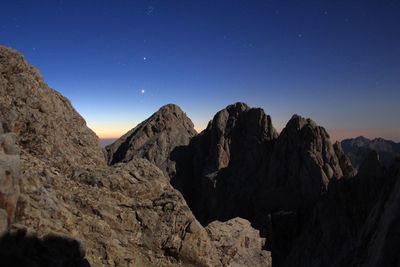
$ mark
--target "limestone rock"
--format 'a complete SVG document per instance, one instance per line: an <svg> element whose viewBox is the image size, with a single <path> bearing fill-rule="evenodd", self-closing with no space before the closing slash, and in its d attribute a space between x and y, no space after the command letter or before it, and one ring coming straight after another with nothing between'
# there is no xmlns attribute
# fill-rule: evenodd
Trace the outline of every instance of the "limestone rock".
<svg viewBox="0 0 400 267"><path fill-rule="evenodd" d="M12 132L16 133L19 146L40 158L62 169L66 169L84 164L98 165L106 163L97 137L86 125L85 121L75 110L67 99L47 86L40 75L38 70L28 64L24 58L14 50L1 46L0 47L0 120L3 129L7 132Z"/></svg>
<svg viewBox="0 0 400 267"><path fill-rule="evenodd" d="M176 174L175 162L171 160L170 155L175 148L188 145L191 138L197 134L195 130L192 122L178 106L173 104L169 104L162 107L149 118L128 132L112 144L106 147L108 158L108 163L112 165L121 162L128 162L135 158L145 158L160 168L167 175L172 177Z"/></svg>
<svg viewBox="0 0 400 267"><path fill-rule="evenodd" d="M261 238L259 235L259 231L252 228L249 221L239 218L235 218L225 222L215 221L209 224L206 228L210 235L213 243L216 247L221 258L224 266L264 266L262 267L272 266L272 261L270 252L263 250L265 243L265 238Z"/></svg>

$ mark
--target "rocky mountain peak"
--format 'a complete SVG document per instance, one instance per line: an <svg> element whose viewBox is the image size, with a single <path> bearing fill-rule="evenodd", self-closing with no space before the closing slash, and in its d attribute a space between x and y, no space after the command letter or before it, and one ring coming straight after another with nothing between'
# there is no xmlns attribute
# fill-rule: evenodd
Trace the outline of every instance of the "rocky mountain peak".
<svg viewBox="0 0 400 267"><path fill-rule="evenodd" d="M192 122L178 105L174 104L167 104L163 106L149 118L149 120L154 119L152 120L157 120L161 119L165 121L167 124L167 122L176 123L181 123L185 124L188 129L192 129L194 126Z"/></svg>
<svg viewBox="0 0 400 267"><path fill-rule="evenodd" d="M128 132L112 144L106 147L108 158L108 163L112 165L121 162L128 162L135 158L145 158L156 165L163 170L165 174L171 177L176 174L175 164L170 158L171 152L177 147L183 146L187 145L192 137L198 133L195 130L192 122L182 110L180 107L174 104L169 104L162 107L150 117Z"/></svg>
<svg viewBox="0 0 400 267"><path fill-rule="evenodd" d="M317 197L321 192L321 190L325 190L330 179L335 178L341 178L343 174L338 157L332 144L329 135L323 127L317 125L314 121L302 117L298 115L294 115L289 121L286 126L282 131L277 140L269 171L271 179L276 180L276 183L281 184L285 181L295 188L303 190L306 195ZM277 171L277 168L284 168L277 173L271 174ZM311 188L314 183L314 189Z"/></svg>

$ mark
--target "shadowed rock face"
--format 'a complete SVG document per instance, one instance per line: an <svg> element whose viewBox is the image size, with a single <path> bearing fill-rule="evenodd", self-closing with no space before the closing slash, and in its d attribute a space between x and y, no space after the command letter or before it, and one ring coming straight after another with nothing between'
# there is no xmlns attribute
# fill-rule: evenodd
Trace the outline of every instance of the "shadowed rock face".
<svg viewBox="0 0 400 267"><path fill-rule="evenodd" d="M347 170L342 170L342 166L352 166L341 153L339 148L332 145L324 128L317 125L311 120L295 115L287 124L275 142L271 151L269 159L265 164L265 170L260 178L261 182L254 197L256 217L251 221L270 236L272 253L274 260L274 265L280 266L292 249L293 243L302 232L306 225L306 221L315 205L327 193L329 181L341 179L346 175L353 174Z"/></svg>
<svg viewBox="0 0 400 267"><path fill-rule="evenodd" d="M377 154L374 152L369 155L367 160L361 165L359 173L354 177L338 180L332 180L328 187L328 191L317 204L306 220L306 225L301 234L295 241L289 254L282 262L282 266L397 266L399 259L395 250L393 240L386 227L398 219L398 212L394 210L398 191L397 184L399 177L398 167L387 171L379 161ZM393 229L392 235L396 236L397 229ZM386 242L390 247L384 247ZM397 264L392 265L393 261Z"/></svg>
<svg viewBox="0 0 400 267"><path fill-rule="evenodd" d="M290 199L296 205L290 208L291 204L282 202L283 205L279 207L280 201L269 201L266 199L260 201L268 205L268 202L275 202L278 207L267 207L267 209L274 210L297 210L297 205L301 205L304 201L315 202L327 189L327 185L331 179L341 179L344 175L341 165L346 166L349 164L344 157L341 164L339 158L344 156L340 153L340 149L334 147L331 143L328 135L324 128L317 125L311 120L295 115L287 124L276 141L270 153L269 161L265 164L266 168L259 194L265 195L268 198L269 192L273 193L277 188L281 194L285 193L291 195Z"/></svg>
<svg viewBox="0 0 400 267"><path fill-rule="evenodd" d="M0 121L5 132L16 132L18 145L33 155L40 158L61 169L66 169L84 164L100 165L105 163L104 156L97 137L86 125L85 121L75 110L67 99L57 92L49 88L45 83L37 70L28 64L20 54L13 50L0 46Z"/></svg>
<svg viewBox="0 0 400 267"><path fill-rule="evenodd" d="M167 175L172 177L176 174L175 162L170 160L170 154L174 148L187 145L192 137L197 134L195 130L192 122L178 106L173 104L169 104L162 107L149 118L131 130L112 144L106 147L108 158L108 162L110 165L121 162L128 162L135 158L145 158L160 168Z"/></svg>

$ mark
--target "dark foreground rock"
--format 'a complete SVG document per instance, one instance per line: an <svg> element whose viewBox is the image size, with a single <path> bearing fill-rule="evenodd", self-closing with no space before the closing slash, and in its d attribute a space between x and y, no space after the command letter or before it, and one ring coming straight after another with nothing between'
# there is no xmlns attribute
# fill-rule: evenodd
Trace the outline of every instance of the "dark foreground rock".
<svg viewBox="0 0 400 267"><path fill-rule="evenodd" d="M19 230L4 234L0 238L0 254L1 266L6 267L78 267L90 267L89 262L85 259L85 255L79 243L75 240L59 236L55 236L49 235L41 239L33 235L28 235L24 230Z"/></svg>

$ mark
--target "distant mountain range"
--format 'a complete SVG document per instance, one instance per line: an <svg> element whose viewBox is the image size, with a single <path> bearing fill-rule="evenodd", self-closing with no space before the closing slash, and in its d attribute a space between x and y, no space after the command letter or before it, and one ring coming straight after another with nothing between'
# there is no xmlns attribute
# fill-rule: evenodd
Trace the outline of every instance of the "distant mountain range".
<svg viewBox="0 0 400 267"><path fill-rule="evenodd" d="M99 139L100 141L101 147L105 147L113 143L118 139L116 138L101 138Z"/></svg>
<svg viewBox="0 0 400 267"><path fill-rule="evenodd" d="M400 157L400 143L396 143L392 141L381 138L370 139L360 136L356 138L346 139L341 142L341 145L345 153L349 158L352 163L353 167L358 168L361 164L366 158L371 151L377 151L379 159L384 165L388 166L392 164L396 157Z"/></svg>

